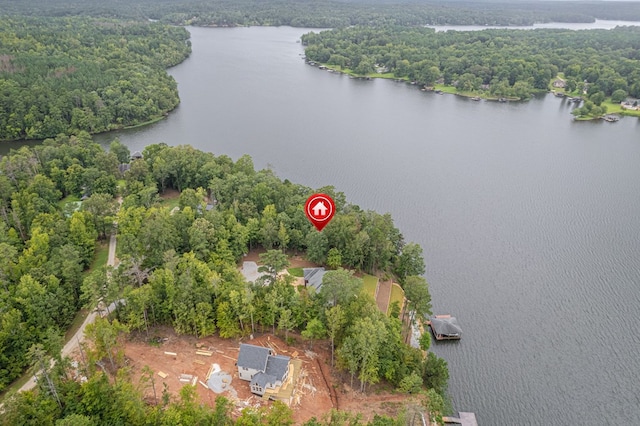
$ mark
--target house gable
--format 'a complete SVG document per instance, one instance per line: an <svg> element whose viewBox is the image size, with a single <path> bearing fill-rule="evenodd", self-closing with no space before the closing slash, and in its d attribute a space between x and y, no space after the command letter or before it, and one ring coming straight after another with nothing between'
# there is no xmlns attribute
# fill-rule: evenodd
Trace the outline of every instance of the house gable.
<svg viewBox="0 0 640 426"><path fill-rule="evenodd" d="M266 371L267 361L268 357L272 354L269 348L245 344L241 344L237 363L239 378L246 380L252 380L253 376L258 373Z"/></svg>

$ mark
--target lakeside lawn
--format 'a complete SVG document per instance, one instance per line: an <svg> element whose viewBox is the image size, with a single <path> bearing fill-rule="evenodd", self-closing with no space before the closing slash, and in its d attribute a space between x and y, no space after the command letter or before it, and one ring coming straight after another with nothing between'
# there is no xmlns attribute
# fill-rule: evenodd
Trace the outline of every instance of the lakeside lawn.
<svg viewBox="0 0 640 426"><path fill-rule="evenodd" d="M363 282L363 291L367 294L368 294L373 298L375 299L375 293L378 283L378 278L374 276L366 274L362 276Z"/></svg>
<svg viewBox="0 0 640 426"><path fill-rule="evenodd" d="M401 312L404 304L404 291L398 284L394 283L393 282L392 286L389 304L389 308L390 307L392 306L394 302L398 302ZM387 314L389 314L389 311L387 311Z"/></svg>
<svg viewBox="0 0 640 426"><path fill-rule="evenodd" d="M640 110L631 110L623 109L619 103L613 103L610 98L606 100L601 104L607 107L607 114L618 114L627 116L631 116L640 117Z"/></svg>

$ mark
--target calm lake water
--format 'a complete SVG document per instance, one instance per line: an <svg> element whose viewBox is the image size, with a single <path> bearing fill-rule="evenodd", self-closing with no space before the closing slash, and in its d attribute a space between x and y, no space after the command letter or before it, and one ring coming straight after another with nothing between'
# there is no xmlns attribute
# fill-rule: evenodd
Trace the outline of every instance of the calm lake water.
<svg viewBox="0 0 640 426"><path fill-rule="evenodd" d="M464 330L463 339L455 344L434 344L434 351L450 363L450 392L455 410L476 412L480 425L636 425L640 420L640 183L640 119L624 117L618 122L575 123L570 114L570 104L548 95L523 103L474 102L454 96L421 92L414 86L382 80L360 81L305 65L299 38L308 29L285 28L192 29L193 56L169 71L178 81L182 103L166 120L148 127L97 137L102 144L117 136L134 151L152 143L190 144L200 149L237 158L249 153L258 168L270 167L281 177L313 187L334 185L362 208L391 213L406 239L423 246L435 313L455 314Z"/></svg>

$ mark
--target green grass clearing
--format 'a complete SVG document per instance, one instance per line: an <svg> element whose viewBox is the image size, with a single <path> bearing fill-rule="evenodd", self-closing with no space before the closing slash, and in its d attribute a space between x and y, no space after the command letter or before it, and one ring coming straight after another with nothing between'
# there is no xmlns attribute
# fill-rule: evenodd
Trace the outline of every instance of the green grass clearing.
<svg viewBox="0 0 640 426"><path fill-rule="evenodd" d="M69 218L73 213L81 208L82 202L78 196L70 195L58 201L58 208Z"/></svg>
<svg viewBox="0 0 640 426"><path fill-rule="evenodd" d="M377 286L378 282L378 278L374 276L365 274L362 279L363 279L363 291L368 294L373 298L375 298L375 293Z"/></svg>
<svg viewBox="0 0 640 426"><path fill-rule="evenodd" d="M179 198L160 198L158 205L162 207L168 208L169 210L173 210L174 208L179 206Z"/></svg>
<svg viewBox="0 0 640 426"><path fill-rule="evenodd" d="M288 268L288 270L289 274L295 277L304 277L304 275L303 268L297 267L291 267L293 268Z"/></svg>
<svg viewBox="0 0 640 426"><path fill-rule="evenodd" d="M108 241L100 242L98 243L95 250L94 257L90 266L84 273L85 275L89 273L94 270L99 269L106 265L108 260L109 245Z"/></svg>
<svg viewBox="0 0 640 426"><path fill-rule="evenodd" d="M402 288L397 284L393 282L392 286L389 304L389 308L390 307L394 304L393 303L397 301L400 307L401 311L402 311L403 306L404 302L404 292Z"/></svg>
<svg viewBox="0 0 640 426"><path fill-rule="evenodd" d="M179 206L180 192L171 190L167 190L165 193L161 194L158 203L159 207L165 207L171 210L174 208Z"/></svg>
<svg viewBox="0 0 640 426"><path fill-rule="evenodd" d="M609 98L602 103L602 105L606 106L607 110L607 114L619 114L623 115L630 116L640 117L640 110L629 110L623 109L620 103L613 103Z"/></svg>

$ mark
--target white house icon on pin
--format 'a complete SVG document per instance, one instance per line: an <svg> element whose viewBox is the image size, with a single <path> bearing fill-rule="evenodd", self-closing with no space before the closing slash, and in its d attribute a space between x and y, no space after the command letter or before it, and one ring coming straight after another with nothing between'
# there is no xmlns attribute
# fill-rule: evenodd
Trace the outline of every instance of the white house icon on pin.
<svg viewBox="0 0 640 426"><path fill-rule="evenodd" d="M318 216L323 217L321 216L326 216L328 208L325 205L323 201L319 201L312 209L313 213L314 216Z"/></svg>

